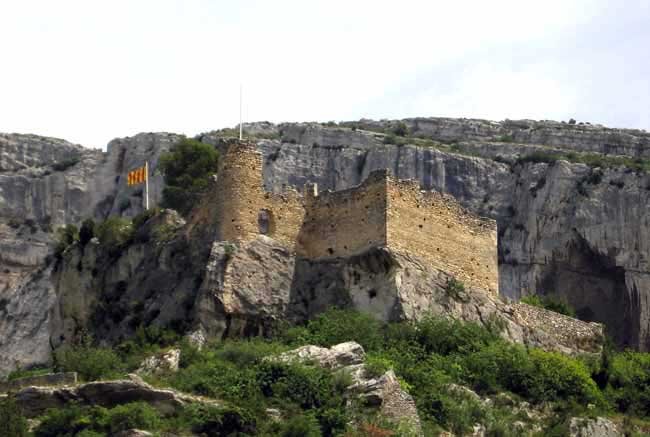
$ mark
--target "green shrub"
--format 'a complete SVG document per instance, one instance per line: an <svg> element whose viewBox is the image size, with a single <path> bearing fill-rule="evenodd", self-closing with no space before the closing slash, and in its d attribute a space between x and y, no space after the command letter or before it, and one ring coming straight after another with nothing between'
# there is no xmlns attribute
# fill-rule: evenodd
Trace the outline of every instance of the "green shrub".
<svg viewBox="0 0 650 437"><path fill-rule="evenodd" d="M304 414L302 415L297 415L291 418L284 423L279 431L278 435L282 437L321 437L322 435L319 423L313 414Z"/></svg>
<svg viewBox="0 0 650 437"><path fill-rule="evenodd" d="M179 344L181 352L179 364L179 368L186 368L191 365L199 362L204 359L205 353L198 348L187 339L183 339Z"/></svg>
<svg viewBox="0 0 650 437"><path fill-rule="evenodd" d="M531 365L529 373L524 376L523 384L524 388L524 395L533 400L538 401L554 400L559 401L574 400L581 403L593 403L599 405L605 404L601 393L595 383L591 378L588 370L584 364L578 360L556 352L547 352L537 349L532 349L529 353Z"/></svg>
<svg viewBox="0 0 650 437"><path fill-rule="evenodd" d="M559 313L571 317L576 317L575 311L566 301L550 296L529 295L523 297L520 301L529 305L535 306Z"/></svg>
<svg viewBox="0 0 650 437"><path fill-rule="evenodd" d="M461 375L462 381L478 391L493 393L502 390L507 390L521 394L527 392L528 388L525 382L526 378L532 371L532 367L525 349L503 342L496 342L488 346L465 356L459 359L462 368Z"/></svg>
<svg viewBox="0 0 650 437"><path fill-rule="evenodd" d="M0 399L0 420L2 435L8 437L28 437L28 432L27 421L21 412L13 397L9 396L3 399Z"/></svg>
<svg viewBox="0 0 650 437"><path fill-rule="evenodd" d="M105 408L93 407L82 407L72 404L68 404L64 409L50 409L46 411L45 415L41 417L41 422L37 427L34 432L35 437L49 437L74 436L84 431L97 431L101 429L99 423L103 422L106 412Z"/></svg>
<svg viewBox="0 0 650 437"><path fill-rule="evenodd" d="M322 409L317 412L317 420L320 426L320 431L324 437L339 436L345 430L350 419L347 413L347 409L342 405L337 408L326 408Z"/></svg>
<svg viewBox="0 0 650 437"><path fill-rule="evenodd" d="M56 232L56 239L57 243L56 245L55 252L59 255L63 253L67 248L79 240L79 234L78 230L76 226L72 224L69 224L58 228Z"/></svg>
<svg viewBox="0 0 650 437"><path fill-rule="evenodd" d="M155 241L159 243L164 243L170 241L175 237L177 228L173 225L169 224L162 224L155 227L152 231L152 235Z"/></svg>
<svg viewBox="0 0 650 437"><path fill-rule="evenodd" d="M394 363L384 355L380 355L375 353L371 353L366 356L365 363L365 373L367 377L376 378L382 376L386 372L394 368Z"/></svg>
<svg viewBox="0 0 650 437"><path fill-rule="evenodd" d="M81 346L82 347L65 347L55 352L56 370L66 372L78 372L80 378L86 381L115 378L122 376L125 369L121 359L112 349Z"/></svg>
<svg viewBox="0 0 650 437"><path fill-rule="evenodd" d="M271 355L280 353L286 350L287 348L277 344L257 339L248 340L234 341L223 344L221 348L216 351L216 355L219 359L230 362L239 366L248 366L256 364L260 362L262 358Z"/></svg>
<svg viewBox="0 0 650 437"><path fill-rule="evenodd" d="M148 220L160 213L161 209L157 207L153 208L143 211L137 215L132 219L132 224L134 229L136 230L143 226Z"/></svg>
<svg viewBox="0 0 650 437"><path fill-rule="evenodd" d="M465 299L466 293L464 285L462 282L454 278L450 278L447 282L445 287L445 291L448 296L455 300L461 300Z"/></svg>
<svg viewBox="0 0 650 437"><path fill-rule="evenodd" d="M305 409L318 408L324 406L331 396L335 395L333 388L332 378L330 373L318 367L298 364L290 364L268 361L260 364L257 376L257 382L263 394L267 397L274 397L290 401Z"/></svg>
<svg viewBox="0 0 650 437"><path fill-rule="evenodd" d="M465 354L477 351L495 341L499 338L496 334L475 323L467 322L463 322L451 319L432 317L426 317L416 323L417 333L417 340L427 353L434 353L445 355L456 353Z"/></svg>
<svg viewBox="0 0 650 437"><path fill-rule="evenodd" d="M494 392L505 390L521 395L535 402L550 401L566 402L571 401L604 405L604 399L590 375L588 368L580 360L558 353L532 349L528 352L520 346L500 342L465 357L461 360L464 371L463 379L474 388L480 391Z"/></svg>
<svg viewBox="0 0 650 437"><path fill-rule="evenodd" d="M238 405L250 405L255 403L260 404L261 391L256 382L256 369L252 367L243 367L217 359L214 353L201 353L202 359L188 366L171 376L168 381L173 387L186 392L190 392L206 396L228 400Z"/></svg>
<svg viewBox="0 0 650 437"><path fill-rule="evenodd" d="M190 404L184 408L183 415L192 432L202 435L213 436L222 436L239 435L243 433L252 434L255 432L255 423L252 417L247 413L240 409L231 407L200 404Z"/></svg>
<svg viewBox="0 0 650 437"><path fill-rule="evenodd" d="M440 425L458 435L468 435L472 429L474 424L482 422L486 416L478 400L467 397L452 396L443 389L437 388L436 389L428 391L421 395L417 404L418 408L423 414L425 418L429 418L434 420Z"/></svg>
<svg viewBox="0 0 650 437"><path fill-rule="evenodd" d="M389 133L384 136L383 140L383 144L392 145L402 146L406 144L406 141L404 137L399 137L392 133Z"/></svg>
<svg viewBox="0 0 650 437"><path fill-rule="evenodd" d="M303 340L307 343L317 344L322 346L329 347L341 343L351 341L356 341L367 351L377 350L381 348L383 343L382 324L370 315L349 310L331 309L311 320L307 325L307 329L309 333Z"/></svg>
<svg viewBox="0 0 650 437"><path fill-rule="evenodd" d="M131 242L133 237L134 231L131 221L127 219L119 217L110 217L102 223L97 226L96 230L96 234L101 244L105 246L111 254L119 254L123 248Z"/></svg>
<svg viewBox="0 0 650 437"><path fill-rule="evenodd" d="M159 166L165 178L165 185L162 202L163 207L174 209L185 216L198 201L200 196L208 187L211 174L216 174L218 167L218 153L213 146L196 140L184 138L180 142L173 146L171 150L160 157Z"/></svg>
<svg viewBox="0 0 650 437"><path fill-rule="evenodd" d="M106 415L101 422L110 433L115 433L132 429L156 430L160 426L161 422L159 413L152 407L148 404L143 402L133 402L117 406L107 411Z"/></svg>
<svg viewBox="0 0 650 437"><path fill-rule="evenodd" d="M45 437L78 436L94 437L98 435L107 435L134 428L155 431L161 426L162 422L157 411L144 402L135 402L116 406L111 409L96 406L88 407L71 404L66 405L65 408L47 410L40 423L34 432L35 437Z"/></svg>
<svg viewBox="0 0 650 437"><path fill-rule="evenodd" d="M628 351L623 353L617 354L612 358L608 371L608 381L609 385L606 390L607 395L615 404L619 411L636 415L642 417L650 417L650 353L641 353Z"/></svg>
<svg viewBox="0 0 650 437"><path fill-rule="evenodd" d="M409 130L407 126L404 122L398 122L390 129L390 133L391 133L396 136L400 137L404 137L409 135Z"/></svg>

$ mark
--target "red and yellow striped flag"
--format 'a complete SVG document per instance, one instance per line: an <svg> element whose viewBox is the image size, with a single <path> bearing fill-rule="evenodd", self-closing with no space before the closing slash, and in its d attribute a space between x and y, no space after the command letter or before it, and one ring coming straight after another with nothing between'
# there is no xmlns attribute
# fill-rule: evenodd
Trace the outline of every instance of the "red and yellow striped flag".
<svg viewBox="0 0 650 437"><path fill-rule="evenodd" d="M147 179L148 176L146 171L146 167L144 166L135 169L129 172L127 176L127 183L129 186L144 183Z"/></svg>

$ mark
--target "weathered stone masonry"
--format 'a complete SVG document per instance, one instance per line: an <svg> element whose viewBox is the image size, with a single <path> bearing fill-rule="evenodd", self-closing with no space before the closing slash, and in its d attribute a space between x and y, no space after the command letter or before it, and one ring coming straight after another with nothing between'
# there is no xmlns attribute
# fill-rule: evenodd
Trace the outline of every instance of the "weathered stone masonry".
<svg viewBox="0 0 650 437"><path fill-rule="evenodd" d="M299 256L310 259L319 259L351 256L375 247L384 247L413 255L454 276L466 284L498 293L497 244L496 224L494 220L477 217L464 210L452 197L435 192L420 190L418 182L394 180L386 169L373 172L358 186L342 191L318 193L316 186L306 186L304 196L292 189L278 195L264 190L262 176L263 158L253 145L237 144L230 147L223 158L217 186L215 210L218 236L221 240L248 241L263 233L280 242Z"/></svg>

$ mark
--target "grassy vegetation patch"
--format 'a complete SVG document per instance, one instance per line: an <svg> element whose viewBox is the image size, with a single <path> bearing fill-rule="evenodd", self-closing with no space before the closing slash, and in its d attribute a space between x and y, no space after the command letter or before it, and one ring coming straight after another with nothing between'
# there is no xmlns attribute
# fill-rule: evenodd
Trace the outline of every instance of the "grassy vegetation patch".
<svg viewBox="0 0 650 437"><path fill-rule="evenodd" d="M572 317L576 316L575 310L564 300L551 296L529 295L521 298L520 302L530 305L542 308Z"/></svg>
<svg viewBox="0 0 650 437"><path fill-rule="evenodd" d="M417 322L381 323L364 314L333 309L302 326L280 326L273 339L228 340L211 344L199 352L173 332L142 327L136 336L111 351L93 346L78 346L57 355L57 365L66 370L79 371L84 379L109 378L134 370L145 355L172 344L179 344L182 349L180 371L146 377L150 383L216 399L220 406L200 405L189 406L168 417L162 417L146 405L130 405L107 409L79 406L48 412L43 418L36 435L89 435L105 433L135 425L151 431L213 435L254 435L277 436L300 435L326 436L409 435L397 425L384 423L361 405L349 402L344 389L351 384L351 377L343 372L333 373L310 363L291 364L264 359L303 344L331 345L352 340L362 343L367 351L366 370L370 376L378 377L391 368L414 398L426 433L432 434L444 429L460 435L469 432L478 421L486 426L487 435L520 435L522 426L532 426L531 420L512 405L524 400L552 412L540 425L551 434L565 432L568 417L617 413L641 422L647 421L650 410L650 354L607 351L601 359L574 357L508 343L501 338L496 330L475 324L428 316ZM268 408L277 410L282 417L278 422L267 414ZM1 413L15 421L16 412L6 407ZM476 396L462 387L469 387L481 396ZM481 397L490 397L494 402L485 402ZM72 434L61 434L64 427ZM501 403L501 395L510 400Z"/></svg>

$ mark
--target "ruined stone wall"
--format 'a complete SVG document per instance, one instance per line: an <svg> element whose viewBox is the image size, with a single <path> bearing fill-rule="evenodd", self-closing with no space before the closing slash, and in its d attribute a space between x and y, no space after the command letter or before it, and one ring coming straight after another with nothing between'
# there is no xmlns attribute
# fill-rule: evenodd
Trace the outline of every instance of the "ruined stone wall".
<svg viewBox="0 0 650 437"><path fill-rule="evenodd" d="M289 248L293 248L303 221L304 213L301 196L293 189L281 194L268 193L263 189L262 172L262 157L252 144L234 144L226 152L222 160L217 183L213 189L217 190L216 198L217 231L219 239L231 241L249 241L262 233L279 241Z"/></svg>
<svg viewBox="0 0 650 437"><path fill-rule="evenodd" d="M305 214L304 223L298 238L297 253L302 256L315 259L320 258L348 256L360 253L372 247L386 245L387 170L380 170L370 174L366 180L358 186L347 190L333 192L327 191L317 196L309 195L305 197Z"/></svg>
<svg viewBox="0 0 650 437"><path fill-rule="evenodd" d="M304 197L294 190L279 194L266 192L262 182L263 162L261 154L248 144L233 144L225 154L215 188L218 239L232 241L250 241L260 234L268 235L298 255L310 259L345 257L359 254L371 248L384 246L411 254L431 263L434 267L453 275L466 284L497 292L498 286L496 223L492 220L479 218L465 211L452 197L433 192L422 192L416 181L396 181L390 178L387 170L373 171L360 186L341 191L317 193L313 187L307 187Z"/></svg>
<svg viewBox="0 0 650 437"><path fill-rule="evenodd" d="M466 211L450 196L436 192L421 191L417 181L397 181L390 179L388 185L387 235L389 248L403 252L407 252L431 263L432 266L454 276L465 284L498 293L497 228L494 220L477 217Z"/></svg>

